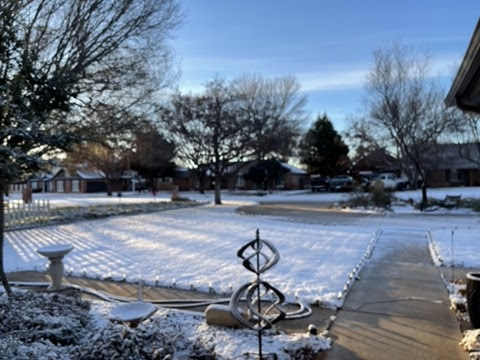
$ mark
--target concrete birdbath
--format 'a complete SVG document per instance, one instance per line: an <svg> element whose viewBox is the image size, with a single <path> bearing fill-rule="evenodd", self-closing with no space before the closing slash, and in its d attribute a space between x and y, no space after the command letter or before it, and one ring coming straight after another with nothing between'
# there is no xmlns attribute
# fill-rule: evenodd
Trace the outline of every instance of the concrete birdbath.
<svg viewBox="0 0 480 360"><path fill-rule="evenodd" d="M62 285L62 280L64 267L62 261L63 257L73 249L73 245L64 244L55 245L47 246L41 248L37 250L38 253L48 258L50 262L49 267L49 274L51 278L52 283L48 289L52 291L55 291L63 289Z"/></svg>

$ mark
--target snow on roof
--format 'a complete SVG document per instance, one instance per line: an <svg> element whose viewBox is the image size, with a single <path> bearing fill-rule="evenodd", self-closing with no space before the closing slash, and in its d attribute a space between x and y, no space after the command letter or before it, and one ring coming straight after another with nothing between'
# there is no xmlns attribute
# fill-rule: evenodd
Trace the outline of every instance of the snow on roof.
<svg viewBox="0 0 480 360"><path fill-rule="evenodd" d="M64 169L63 167L56 166L50 171L52 172L45 172L43 176L47 179L49 180L56 176L60 171Z"/></svg>
<svg viewBox="0 0 480 360"><path fill-rule="evenodd" d="M306 171L296 167L287 163L281 163L282 166L291 172L295 174L307 175L308 174Z"/></svg>
<svg viewBox="0 0 480 360"><path fill-rule="evenodd" d="M76 171L77 174L80 178L85 179L103 179L105 176L103 172L101 171Z"/></svg>

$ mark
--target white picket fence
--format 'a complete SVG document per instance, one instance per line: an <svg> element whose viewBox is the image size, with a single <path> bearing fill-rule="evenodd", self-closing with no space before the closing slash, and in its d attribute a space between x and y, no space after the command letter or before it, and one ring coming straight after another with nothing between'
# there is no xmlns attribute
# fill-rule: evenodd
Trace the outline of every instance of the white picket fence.
<svg viewBox="0 0 480 360"><path fill-rule="evenodd" d="M24 226L48 221L50 217L50 205L49 200L37 200L27 204L22 201L4 201L5 217L5 227L11 228Z"/></svg>

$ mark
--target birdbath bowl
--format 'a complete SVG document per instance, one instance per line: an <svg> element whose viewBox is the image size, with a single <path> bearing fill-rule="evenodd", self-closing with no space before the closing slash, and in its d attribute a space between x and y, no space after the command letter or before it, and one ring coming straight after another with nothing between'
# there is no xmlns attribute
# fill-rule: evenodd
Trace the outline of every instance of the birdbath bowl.
<svg viewBox="0 0 480 360"><path fill-rule="evenodd" d="M131 327L135 327L142 321L150 317L158 308L150 303L144 302L133 302L135 303L130 303L119 305L110 311L110 319L114 321L121 322L125 322L129 323Z"/></svg>
<svg viewBox="0 0 480 360"><path fill-rule="evenodd" d="M52 291L55 291L63 289L62 284L62 280L64 267L62 261L63 257L73 249L73 245L63 244L56 245L46 246L36 250L38 253L48 258L50 262L49 267L49 274L51 278L52 283L48 289Z"/></svg>

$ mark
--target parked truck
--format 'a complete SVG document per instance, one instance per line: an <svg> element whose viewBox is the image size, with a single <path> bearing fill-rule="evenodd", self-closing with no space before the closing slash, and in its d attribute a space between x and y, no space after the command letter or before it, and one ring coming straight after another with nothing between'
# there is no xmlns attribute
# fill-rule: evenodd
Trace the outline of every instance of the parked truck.
<svg viewBox="0 0 480 360"><path fill-rule="evenodd" d="M382 182L384 186L385 189L392 190L405 190L409 188L409 182L407 178L405 177L399 177L394 173L381 173L378 178L377 180Z"/></svg>

